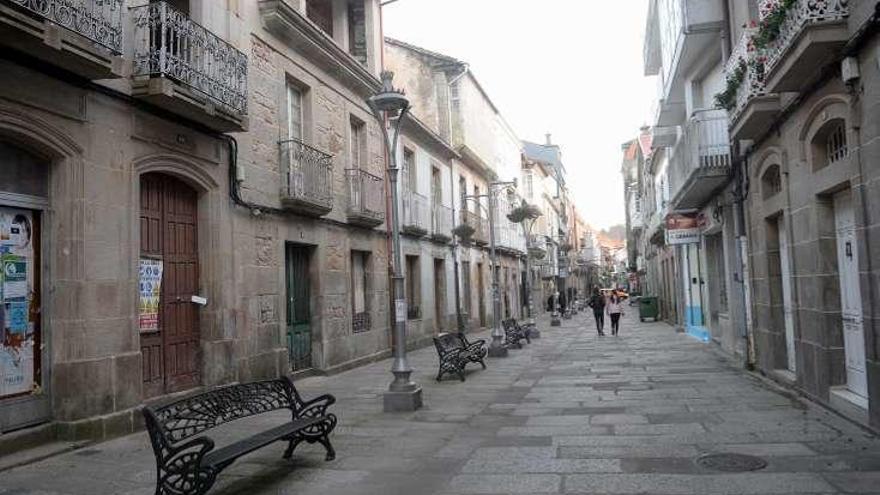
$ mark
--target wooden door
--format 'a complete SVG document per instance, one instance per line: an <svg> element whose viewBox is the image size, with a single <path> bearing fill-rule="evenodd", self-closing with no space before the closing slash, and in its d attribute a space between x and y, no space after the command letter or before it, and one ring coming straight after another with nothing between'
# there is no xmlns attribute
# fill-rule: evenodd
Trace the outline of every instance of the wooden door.
<svg viewBox="0 0 880 495"><path fill-rule="evenodd" d="M185 390L200 385L200 339L198 310L191 297L198 294L199 273L197 235L197 193L191 187L170 176L150 173L141 177L141 214L140 218L141 258L161 261L162 269L159 303L158 329L141 332L141 344L144 390L144 395L148 397Z"/></svg>
<svg viewBox="0 0 880 495"><path fill-rule="evenodd" d="M446 303L445 293L446 289L446 280L445 263L443 259L434 259L434 295L435 331L440 332L444 329L446 321L446 311L445 307Z"/></svg>
<svg viewBox="0 0 880 495"><path fill-rule="evenodd" d="M855 221L850 191L844 191L835 196L834 200L840 291L846 365L847 388L852 392L862 397L867 397L866 356L859 273L858 251L856 242Z"/></svg>
<svg viewBox="0 0 880 495"><path fill-rule="evenodd" d="M287 339L290 365L293 372L312 368L311 351L311 342L310 311L311 303L309 257L310 253L308 247L287 243L286 250L287 330Z"/></svg>
<svg viewBox="0 0 880 495"><path fill-rule="evenodd" d="M478 306L480 327L487 327L486 315L485 292L484 271L482 262L477 264L477 279L478 301Z"/></svg>

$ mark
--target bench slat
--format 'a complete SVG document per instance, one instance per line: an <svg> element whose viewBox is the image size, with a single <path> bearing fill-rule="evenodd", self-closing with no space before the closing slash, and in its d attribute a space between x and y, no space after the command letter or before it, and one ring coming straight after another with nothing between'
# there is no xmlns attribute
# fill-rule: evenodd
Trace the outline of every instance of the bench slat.
<svg viewBox="0 0 880 495"><path fill-rule="evenodd" d="M308 418L298 419L291 422L265 431L253 436L223 447L214 450L208 453L202 460L202 466L215 466L224 464L237 458L252 452L272 443L289 436L302 429L322 421L324 417L317 418Z"/></svg>

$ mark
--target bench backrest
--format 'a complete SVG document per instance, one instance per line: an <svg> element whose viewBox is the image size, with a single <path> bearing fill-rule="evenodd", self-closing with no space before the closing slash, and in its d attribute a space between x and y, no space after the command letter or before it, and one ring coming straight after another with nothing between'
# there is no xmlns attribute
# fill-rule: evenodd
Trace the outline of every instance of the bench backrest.
<svg viewBox="0 0 880 495"><path fill-rule="evenodd" d="M225 423L254 415L281 409L295 410L303 403L288 377L283 377L278 379L226 386L190 397L156 408L145 407L148 429L157 428L166 441L173 444Z"/></svg>
<svg viewBox="0 0 880 495"><path fill-rule="evenodd" d="M434 344L436 348L441 354L447 352L452 349L462 348L461 340L455 334L447 333L442 333L433 338Z"/></svg>

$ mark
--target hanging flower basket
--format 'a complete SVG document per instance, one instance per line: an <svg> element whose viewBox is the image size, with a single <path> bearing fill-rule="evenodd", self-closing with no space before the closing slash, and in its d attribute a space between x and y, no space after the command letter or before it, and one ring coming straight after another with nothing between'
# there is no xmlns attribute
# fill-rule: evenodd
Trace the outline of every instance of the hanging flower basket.
<svg viewBox="0 0 880 495"><path fill-rule="evenodd" d="M453 234L464 242L470 242L473 235L476 231L473 227L467 224L461 224L457 226L452 230Z"/></svg>

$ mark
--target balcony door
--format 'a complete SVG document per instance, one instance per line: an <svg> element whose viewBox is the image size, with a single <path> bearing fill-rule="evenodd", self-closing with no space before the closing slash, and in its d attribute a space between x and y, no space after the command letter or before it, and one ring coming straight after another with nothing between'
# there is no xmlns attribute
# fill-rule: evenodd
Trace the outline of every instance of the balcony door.
<svg viewBox="0 0 880 495"><path fill-rule="evenodd" d="M140 219L140 275L141 305L139 311L140 344L142 356L144 396L151 397L193 388L200 384L200 338L198 310L191 297L198 294L199 264L198 257L197 192L182 181L164 174L151 173L141 176L140 191L141 210ZM143 288L151 284L155 289L148 292Z"/></svg>

